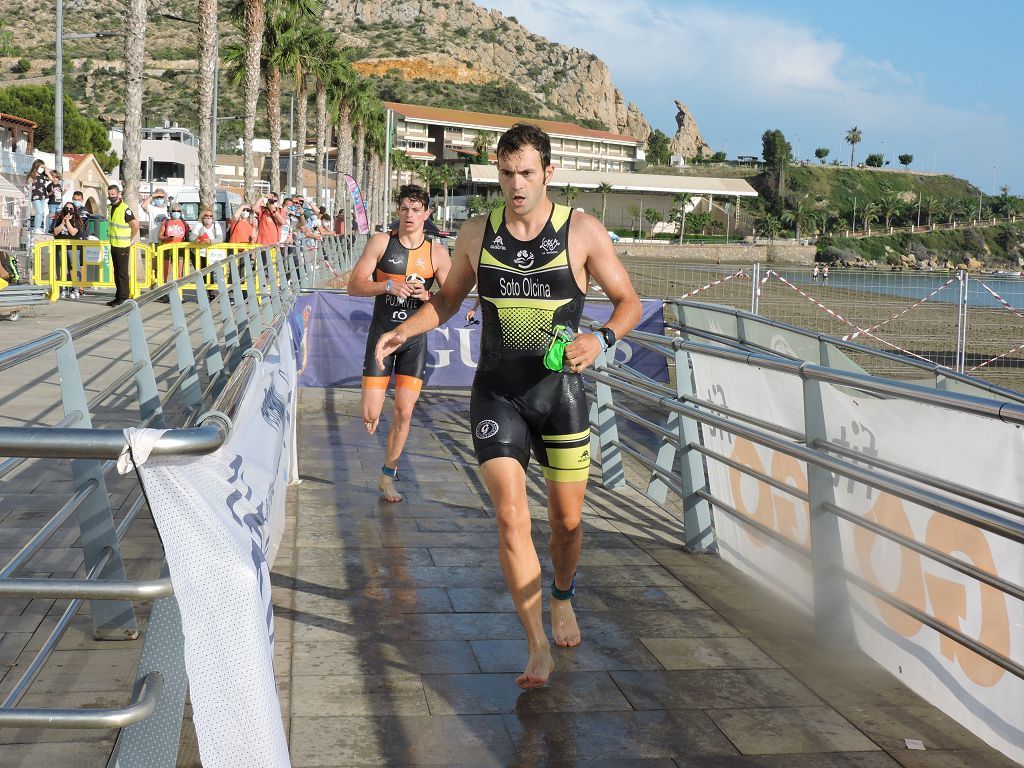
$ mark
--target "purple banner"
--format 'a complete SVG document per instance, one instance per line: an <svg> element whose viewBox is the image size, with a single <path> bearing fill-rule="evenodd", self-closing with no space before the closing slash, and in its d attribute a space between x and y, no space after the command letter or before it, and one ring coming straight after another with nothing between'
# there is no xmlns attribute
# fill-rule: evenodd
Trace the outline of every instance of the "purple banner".
<svg viewBox="0 0 1024 768"><path fill-rule="evenodd" d="M360 387L365 347L374 299L341 294L316 292L299 296L289 317L297 347L298 385L309 387ZM442 387L471 387L479 351L481 324L465 325L465 314L473 305L473 299L467 299L458 313L446 324L428 334L428 359L424 385ZM617 358L649 377L662 382L668 382L666 358L626 342L617 344ZM643 316L637 330L660 334L664 332L661 300L643 300ZM587 304L585 318L604 322L611 314L611 305L606 303Z"/></svg>
<svg viewBox="0 0 1024 768"><path fill-rule="evenodd" d="M369 224L366 209L357 183L352 176L345 174L345 180L353 200L353 204L357 227L360 234L369 234Z"/></svg>

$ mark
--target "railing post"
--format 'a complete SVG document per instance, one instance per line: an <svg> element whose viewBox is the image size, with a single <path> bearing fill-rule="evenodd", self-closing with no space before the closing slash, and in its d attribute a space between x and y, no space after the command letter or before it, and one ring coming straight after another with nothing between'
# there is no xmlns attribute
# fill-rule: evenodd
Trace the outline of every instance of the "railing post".
<svg viewBox="0 0 1024 768"><path fill-rule="evenodd" d="M97 578L104 580L124 580L126 576L117 539L101 462L95 459L73 459L71 463L73 479L77 492L95 483L95 488L80 505L78 512L85 570L89 572L103 560L109 550L109 557ZM82 417L73 427L88 430L93 426L72 337L65 330L66 342L57 349L56 356L64 412L66 416L78 411ZM93 600L91 606L94 638L108 640L134 640L139 634L131 601Z"/></svg>
<svg viewBox="0 0 1024 768"><path fill-rule="evenodd" d="M149 421L149 428L159 429L164 427L163 410L152 364L152 360L140 311L138 305L132 300L132 308L127 317L127 323L133 363L140 363L144 365L135 376L140 413L140 421L145 422Z"/></svg>
<svg viewBox="0 0 1024 768"><path fill-rule="evenodd" d="M169 294L171 309L172 327L179 332L175 341L175 347L179 374L183 377L180 390L183 401L191 409L202 409L203 401L196 363L192 347L179 289L176 284Z"/></svg>
<svg viewBox="0 0 1024 768"><path fill-rule="evenodd" d="M807 463L807 469L814 615L816 634L819 643L827 647L837 648L853 645L854 637L849 594L845 576L838 518L824 507L835 502L833 474L815 464ZM813 450L818 450L814 441L828 439L822 396L823 383L803 378L803 391L806 445Z"/></svg>
<svg viewBox="0 0 1024 768"><path fill-rule="evenodd" d="M676 430L681 448L681 477L683 492L683 519L684 549L689 552L710 552L716 549L712 521L712 513L709 503L699 495L699 491L709 491L702 454L689 446L700 443L700 434L696 421L673 412L670 416L667 428ZM677 397L681 400L697 394L690 366L690 353L675 349L675 373Z"/></svg>
<svg viewBox="0 0 1024 768"><path fill-rule="evenodd" d="M257 269L254 268L253 259L256 259L258 265L263 248L254 250L253 257L245 261L246 284L248 285L248 294L246 302L248 318L247 329L251 339L256 339L263 329L263 322L258 298L263 286L257 284L263 280L257 274Z"/></svg>
<svg viewBox="0 0 1024 768"><path fill-rule="evenodd" d="M184 660L184 647L180 613L175 597L171 595L157 600L153 607L147 628L146 637L136 676L136 686L152 671L159 671L164 679L164 685L157 700L154 712L142 721L128 726L121 732L108 764L109 768L174 768L177 762L181 728L188 683ZM168 577L169 571L166 562L162 566L161 577Z"/></svg>
<svg viewBox="0 0 1024 768"><path fill-rule="evenodd" d="M197 271L195 280L197 300L200 310L200 323L201 335L204 345L208 345L205 354L205 362L207 377L212 380L224 374L225 368L220 349L211 307L205 284L205 277ZM219 269L215 269L212 274L216 275L220 273Z"/></svg>
<svg viewBox="0 0 1024 768"><path fill-rule="evenodd" d="M596 381L596 397L591 407L590 420L597 427L592 427L591 438L591 456L600 451L602 472L602 485L607 489L618 488L626 485L621 454L619 447L615 413L609 407L613 402L612 389L606 384ZM595 368L599 370L608 366L609 354L602 351L595 364Z"/></svg>

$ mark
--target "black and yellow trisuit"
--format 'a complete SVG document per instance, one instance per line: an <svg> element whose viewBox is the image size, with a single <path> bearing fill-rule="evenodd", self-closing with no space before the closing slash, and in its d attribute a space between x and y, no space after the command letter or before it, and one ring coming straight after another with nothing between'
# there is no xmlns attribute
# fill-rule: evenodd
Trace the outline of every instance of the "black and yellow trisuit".
<svg viewBox="0 0 1024 768"><path fill-rule="evenodd" d="M590 464L588 407L580 373L552 372L542 362L556 324L577 330L586 295L578 286L569 261L568 234L572 208L555 204L548 222L537 237L525 243L512 237L504 224L504 205L491 212L483 239L477 275L483 322L480 356L470 401L475 450L479 463L498 457L514 457L526 468L531 446L547 480L567 482L587 479Z"/></svg>

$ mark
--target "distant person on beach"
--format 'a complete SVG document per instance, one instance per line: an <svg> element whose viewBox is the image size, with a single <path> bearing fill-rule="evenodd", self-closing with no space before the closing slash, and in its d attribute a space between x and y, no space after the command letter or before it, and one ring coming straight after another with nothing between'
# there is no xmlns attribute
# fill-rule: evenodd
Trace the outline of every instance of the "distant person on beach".
<svg viewBox="0 0 1024 768"><path fill-rule="evenodd" d="M827 283L829 278L829 268L828 264L824 264L822 270L822 280L823 284Z"/></svg>
<svg viewBox="0 0 1024 768"><path fill-rule="evenodd" d="M819 267L817 263L814 263L812 270L812 283L817 283L819 276Z"/></svg>

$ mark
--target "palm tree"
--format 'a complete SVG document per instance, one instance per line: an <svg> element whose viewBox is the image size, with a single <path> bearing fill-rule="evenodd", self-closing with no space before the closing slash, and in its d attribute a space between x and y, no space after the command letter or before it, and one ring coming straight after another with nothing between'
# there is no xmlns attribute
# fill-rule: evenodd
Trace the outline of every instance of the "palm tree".
<svg viewBox="0 0 1024 768"><path fill-rule="evenodd" d="M255 186L256 180L254 169L253 146L256 116L261 82L261 69L262 46L265 21L265 0L241 0L244 4L244 18L245 74L243 95L244 99L243 153L245 198L251 200L255 197Z"/></svg>
<svg viewBox="0 0 1024 768"><path fill-rule="evenodd" d="M480 130L473 139L473 146L476 153L475 162L478 164L490 164L489 153L489 149L493 139L493 135L490 131Z"/></svg>
<svg viewBox="0 0 1024 768"><path fill-rule="evenodd" d="M328 112L327 108L328 88L336 79L334 70L342 68L345 64L334 43L334 39L328 31L321 27L316 27L316 33L308 40L312 53L310 70L315 82L316 124L315 174L316 198L319 203L323 201L325 163L327 144Z"/></svg>
<svg viewBox="0 0 1024 768"><path fill-rule="evenodd" d="M602 182L597 186L596 190L601 196L602 200L601 219L603 226L605 223L606 217L607 199L608 195L613 191L612 185L606 182Z"/></svg>
<svg viewBox="0 0 1024 768"><path fill-rule="evenodd" d="M772 242L779 233L781 229L780 222L775 216L770 213L765 213L758 222L756 227L756 231L760 236L769 238Z"/></svg>
<svg viewBox="0 0 1024 768"><path fill-rule="evenodd" d="M122 167L123 194L129 208L137 208L141 173L140 163L145 42L147 18L146 13L146 0L128 0L124 17L125 31L125 113Z"/></svg>
<svg viewBox="0 0 1024 768"><path fill-rule="evenodd" d="M335 137L337 149L336 162L337 173L351 173L353 157L352 102L352 93L359 76L351 66L347 64L333 71L333 79L328 88L329 104L328 108L335 122Z"/></svg>
<svg viewBox="0 0 1024 768"><path fill-rule="evenodd" d="M850 167L853 167L855 146L862 141L862 133L858 127L856 126L848 130L845 136L845 141L851 145Z"/></svg>
<svg viewBox="0 0 1024 768"><path fill-rule="evenodd" d="M634 221L639 222L642 212L640 205L634 203L628 207L628 211L630 218L631 228L636 229L632 226ZM637 237L639 240L640 234L638 231Z"/></svg>
<svg viewBox="0 0 1024 768"><path fill-rule="evenodd" d="M580 194L580 189L571 185L566 185L563 189L563 193L565 197L567 206L571 206L576 197Z"/></svg>
<svg viewBox="0 0 1024 768"><path fill-rule="evenodd" d="M687 210L692 200L692 194L688 193L677 193L673 199L674 206L678 206L678 216L680 223L679 243L682 244L685 232Z"/></svg>
<svg viewBox="0 0 1024 768"><path fill-rule="evenodd" d="M880 207L882 215L885 217L885 227L889 230L891 220L902 212L904 203L897 193L893 191L888 191L882 198Z"/></svg>
<svg viewBox="0 0 1024 768"><path fill-rule="evenodd" d="M448 203L449 189L457 186L460 182L462 178L457 169L453 165L447 164L439 167L437 177L438 181L442 184L444 192L445 208L445 226L448 226L446 222L450 221L450 209Z"/></svg>
<svg viewBox="0 0 1024 768"><path fill-rule="evenodd" d="M938 207L938 202L934 196L930 196L922 199L922 207L927 211L927 222L928 226L932 226L932 217L933 213Z"/></svg>
<svg viewBox="0 0 1024 768"><path fill-rule="evenodd" d="M792 209L785 211L782 216L782 222L789 226L793 226L795 230L795 239L799 240L801 228L813 224L816 220L814 208L808 202L806 198L797 200Z"/></svg>
<svg viewBox="0 0 1024 768"><path fill-rule="evenodd" d="M214 86L217 70L218 10L216 0L199 0L198 8L199 44L198 78L199 136L199 179L200 201L203 208L213 208L215 201L214 168L217 148L212 146L213 133L212 126L214 99Z"/></svg>
<svg viewBox="0 0 1024 768"><path fill-rule="evenodd" d="M877 222L879 218L880 207L878 203L874 202L870 202L865 205L862 212L863 228L865 232L869 232L869 227L870 223Z"/></svg>
<svg viewBox="0 0 1024 768"><path fill-rule="evenodd" d="M354 87L351 95L352 117L355 128L355 156L353 168L353 175L360 186L364 186L366 182L364 177L366 168L366 134L368 125L372 121L374 113L381 111L380 103L373 85L367 80L360 80Z"/></svg>

